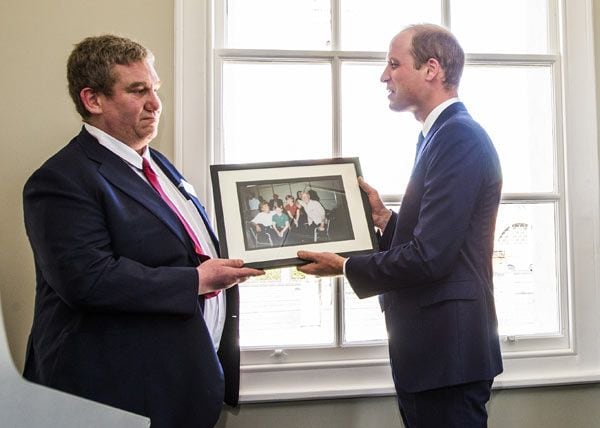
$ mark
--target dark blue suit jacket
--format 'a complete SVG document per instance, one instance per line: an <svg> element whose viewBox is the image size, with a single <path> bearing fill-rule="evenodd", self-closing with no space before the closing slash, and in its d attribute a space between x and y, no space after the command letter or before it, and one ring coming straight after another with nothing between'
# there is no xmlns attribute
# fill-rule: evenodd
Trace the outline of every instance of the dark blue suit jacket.
<svg viewBox="0 0 600 428"><path fill-rule="evenodd" d="M212 427L218 419L224 400L233 405L237 404L239 381L239 292L236 286L227 291L227 317L218 357L202 316L203 297L198 297L197 259L190 239L174 214L151 187L146 183L120 158L99 144L84 128L80 134L36 171L26 183L24 191L24 209L26 230L34 253L37 283L34 319L26 357L24 376L31 381L150 417L153 427ZM180 185L182 177L162 155L152 149L152 157L175 184ZM182 190L186 197L195 203L218 247L203 208L197 199Z"/></svg>
<svg viewBox="0 0 600 428"><path fill-rule="evenodd" d="M426 137L421 154L417 160L398 214L393 214L380 241L380 252L362 256L350 257L346 265L346 276L357 295L363 298L383 293L382 304L389 336L390 357L396 387L406 392L418 392L456 384L492 379L502 371L502 365L493 295L492 257L496 216L501 195L502 177L497 153L487 134L471 117L462 103L454 103L441 113Z"/></svg>

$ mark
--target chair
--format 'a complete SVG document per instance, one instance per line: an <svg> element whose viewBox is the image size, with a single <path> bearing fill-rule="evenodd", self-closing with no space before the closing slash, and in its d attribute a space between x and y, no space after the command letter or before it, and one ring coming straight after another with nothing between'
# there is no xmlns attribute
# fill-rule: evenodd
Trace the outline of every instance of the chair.
<svg viewBox="0 0 600 428"><path fill-rule="evenodd" d="M330 219L326 217L324 220L324 224L325 230L321 231L320 231L318 226L314 230L314 242L318 241L320 235L323 236L323 234L326 238L326 241L330 239L329 233L330 223L331 223Z"/></svg>
<svg viewBox="0 0 600 428"><path fill-rule="evenodd" d="M273 242L271 237L268 232L257 232L250 222L247 226L254 241L256 247L263 247L268 246L273 247Z"/></svg>

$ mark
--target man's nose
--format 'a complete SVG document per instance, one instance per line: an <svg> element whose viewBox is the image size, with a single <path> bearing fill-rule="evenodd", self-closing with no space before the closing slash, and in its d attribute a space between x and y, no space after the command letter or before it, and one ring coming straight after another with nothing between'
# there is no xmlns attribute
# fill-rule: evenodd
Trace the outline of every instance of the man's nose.
<svg viewBox="0 0 600 428"><path fill-rule="evenodd" d="M146 108L150 111L154 111L161 110L162 103L161 102L160 98L156 92L154 91L150 91L149 99L148 100L146 104Z"/></svg>
<svg viewBox="0 0 600 428"><path fill-rule="evenodd" d="M380 81L383 83L387 82L389 79L388 67L386 65L386 67L380 77Z"/></svg>

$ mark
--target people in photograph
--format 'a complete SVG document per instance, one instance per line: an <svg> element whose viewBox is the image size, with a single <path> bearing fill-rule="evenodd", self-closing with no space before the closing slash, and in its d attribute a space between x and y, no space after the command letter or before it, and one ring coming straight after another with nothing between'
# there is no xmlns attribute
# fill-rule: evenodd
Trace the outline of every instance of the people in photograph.
<svg viewBox="0 0 600 428"><path fill-rule="evenodd" d="M262 238L267 238L268 242L272 243L275 235L273 228L273 211L270 210L269 203L266 201L262 201L260 204L260 211L251 221L251 225L254 229L259 239Z"/></svg>
<svg viewBox="0 0 600 428"><path fill-rule="evenodd" d="M311 195L308 191L301 194L301 204L305 211L307 216L306 224L311 231L317 228L322 232L325 228L325 210L320 202L311 198Z"/></svg>
<svg viewBox="0 0 600 428"><path fill-rule="evenodd" d="M301 197L300 198L296 200L297 212L296 216L298 228L306 228L308 224L308 220L306 211L303 205L303 203Z"/></svg>
<svg viewBox="0 0 600 428"><path fill-rule="evenodd" d="M86 38L75 46L67 61L68 90L84 123L78 135L34 172L25 185L23 194L25 227L34 255L37 282L33 323L28 342L23 376L30 381L149 417L153 428L212 428L220 417L223 402L236 406L239 392L239 290L235 284L265 272L244 267L242 260L219 259L219 246L206 214L192 187L163 155L149 146L157 134L162 107L158 92L161 83L155 68L152 52L132 40L111 35Z"/></svg>
<svg viewBox="0 0 600 428"><path fill-rule="evenodd" d="M288 215L295 210L294 218L291 219L290 228L286 241L286 245L294 245L311 241L310 235L311 233L308 229L306 210L303 208L301 199L293 199L293 208L289 207L290 200L288 199L285 206L288 211ZM298 192L300 197L302 192Z"/></svg>
<svg viewBox="0 0 600 428"><path fill-rule="evenodd" d="M272 225L275 232L275 240L277 245L283 244L288 233L290 229L290 219L286 212L284 212L284 207L282 203L276 202L274 212L272 216Z"/></svg>
<svg viewBox="0 0 600 428"><path fill-rule="evenodd" d="M253 218L258 214L260 201L253 192L249 194L248 202L248 206L249 212L248 216L249 218Z"/></svg>
<svg viewBox="0 0 600 428"><path fill-rule="evenodd" d="M325 275L344 275L359 298L379 295L388 331L391 368L404 427L482 428L487 426L487 404L494 378L503 370L493 289L492 260L495 226L502 188L502 176L498 155L487 133L470 115L457 94L464 63L464 53L456 39L448 30L436 25L423 24L408 27L395 36L390 43L386 66L380 79L387 88L390 109L400 112L411 112L422 125L413 170L398 213L386 208L377 191L360 178L359 185L367 194L374 224L382 232L377 252L345 258L335 254L299 251L297 256L311 262L298 268L306 274Z"/></svg>
<svg viewBox="0 0 600 428"><path fill-rule="evenodd" d="M283 200L281 199L280 198L278 194L273 194L272 199L269 200L269 206L272 212L273 211L275 210L275 205L278 204L283 204Z"/></svg>
<svg viewBox="0 0 600 428"><path fill-rule="evenodd" d="M313 189L308 189L307 192L312 200L316 201L320 201L320 198L317 192Z"/></svg>
<svg viewBox="0 0 600 428"><path fill-rule="evenodd" d="M285 198L285 202L284 209L290 220L290 227L298 227L298 218L300 213L298 206L295 202L294 196L288 194Z"/></svg>

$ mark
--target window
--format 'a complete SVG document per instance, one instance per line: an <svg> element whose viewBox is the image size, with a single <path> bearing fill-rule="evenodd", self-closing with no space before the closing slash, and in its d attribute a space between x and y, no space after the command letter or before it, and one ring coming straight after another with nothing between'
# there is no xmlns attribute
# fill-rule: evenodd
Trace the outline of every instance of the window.
<svg viewBox="0 0 600 428"><path fill-rule="evenodd" d="M411 2L342 0L214 0L210 2L176 1L176 161L210 207L209 164L358 155L366 179L377 188L394 210L399 206L414 156L414 142L420 126L410 115L388 111L384 85L379 82L389 41L406 23L431 22L449 26L464 46L468 58L459 93L473 116L487 129L499 150L504 174L503 199L497 222L494 262L496 298L506 371L496 381L498 387L594 380L600 373L600 350L589 326L599 324L596 253L600 243L598 165L590 1L531 0L527 1L433 0ZM358 300L342 279L307 278L294 269L281 269L242 286L242 400L255 400L376 394L393 392L387 359L386 334L376 298ZM265 199L281 189L263 189Z"/></svg>

